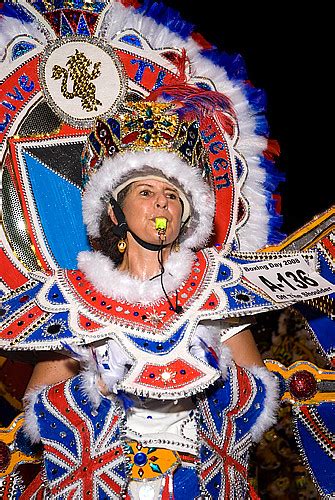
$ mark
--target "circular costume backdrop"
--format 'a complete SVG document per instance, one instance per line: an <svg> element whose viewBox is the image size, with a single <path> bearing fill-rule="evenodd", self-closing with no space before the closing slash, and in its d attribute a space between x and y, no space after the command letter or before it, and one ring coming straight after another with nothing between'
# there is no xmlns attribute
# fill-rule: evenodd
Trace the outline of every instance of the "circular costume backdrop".
<svg viewBox="0 0 335 500"><path fill-rule="evenodd" d="M274 188L280 179L274 168L274 149L268 141L262 91L255 89L243 75L243 61L233 68L229 60L215 55L215 50L185 23L182 30L168 23L168 18L157 19L152 11L145 14L129 5L98 2L78 8L70 4L57 9L47 2L33 5L22 1L19 21L10 17L5 18L1 44L6 47L3 64L2 95L0 134L2 142L4 226L8 242L28 269L46 269L62 267L76 267L76 255L89 247L81 214L81 192L82 186L81 155L91 128L97 118L108 118L127 100L138 101L165 86L179 86L183 73L183 83L201 93L207 104L215 93L230 102L229 110L213 105L213 113L201 117L200 134L209 159L210 174L216 202L213 243L220 247L226 244L249 251L278 240L277 226L280 218L274 211L275 202L269 187ZM15 22L20 35L12 38L12 29Z"/></svg>

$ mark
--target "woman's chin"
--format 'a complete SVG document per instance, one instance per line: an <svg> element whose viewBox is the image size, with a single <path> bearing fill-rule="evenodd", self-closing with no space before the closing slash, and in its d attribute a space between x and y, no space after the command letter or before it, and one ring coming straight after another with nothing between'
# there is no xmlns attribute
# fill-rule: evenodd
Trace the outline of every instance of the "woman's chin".
<svg viewBox="0 0 335 500"><path fill-rule="evenodd" d="M155 230L155 232L143 234L144 235L138 234L137 235L138 237L147 243L154 245L162 245L160 244L167 245L172 245L173 241L174 241L169 234L165 234L165 239L161 239L157 233Z"/></svg>

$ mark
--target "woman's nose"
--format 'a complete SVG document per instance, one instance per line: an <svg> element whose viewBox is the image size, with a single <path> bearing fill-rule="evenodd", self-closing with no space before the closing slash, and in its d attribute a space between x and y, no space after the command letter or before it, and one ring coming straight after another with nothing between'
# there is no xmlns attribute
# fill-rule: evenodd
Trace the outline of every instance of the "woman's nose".
<svg viewBox="0 0 335 500"><path fill-rule="evenodd" d="M158 208L162 208L167 209L168 207L168 200L166 196L162 194L158 194L156 200L156 207Z"/></svg>

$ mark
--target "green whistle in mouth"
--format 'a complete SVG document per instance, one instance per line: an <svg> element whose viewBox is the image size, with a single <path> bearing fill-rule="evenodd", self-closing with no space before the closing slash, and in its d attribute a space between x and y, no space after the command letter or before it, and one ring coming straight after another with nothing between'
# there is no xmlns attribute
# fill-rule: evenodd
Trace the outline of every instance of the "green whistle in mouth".
<svg viewBox="0 0 335 500"><path fill-rule="evenodd" d="M166 231L167 225L167 219L163 217L156 217L155 220L156 229L159 231Z"/></svg>
<svg viewBox="0 0 335 500"><path fill-rule="evenodd" d="M166 233L167 223L167 219L163 217L156 217L155 219L155 223L156 229L158 233L159 238L161 241L165 241L166 239Z"/></svg>

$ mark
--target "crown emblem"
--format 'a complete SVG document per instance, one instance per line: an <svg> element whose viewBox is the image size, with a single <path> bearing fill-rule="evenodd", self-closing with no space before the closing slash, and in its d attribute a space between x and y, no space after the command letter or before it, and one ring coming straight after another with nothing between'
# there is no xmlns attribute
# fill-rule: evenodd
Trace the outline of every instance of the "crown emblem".
<svg viewBox="0 0 335 500"><path fill-rule="evenodd" d="M98 119L95 127L89 136L87 148L84 153L84 182L89 180L91 176L98 168L103 157L112 157L116 154L128 151L141 151L162 150L176 153L191 166L199 168L207 174L208 168L205 151L202 145L199 129L199 125L196 120L190 121L184 121L172 103L164 103L144 101L127 103L123 110L106 120Z"/></svg>

